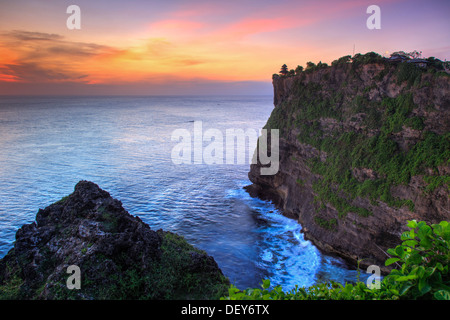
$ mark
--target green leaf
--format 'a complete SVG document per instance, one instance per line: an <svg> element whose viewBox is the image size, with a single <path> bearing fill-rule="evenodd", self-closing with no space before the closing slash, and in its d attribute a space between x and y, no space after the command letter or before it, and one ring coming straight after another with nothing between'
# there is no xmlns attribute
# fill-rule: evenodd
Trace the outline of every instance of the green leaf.
<svg viewBox="0 0 450 320"><path fill-rule="evenodd" d="M409 283L405 283L402 287L399 292L400 295L405 295L410 288L413 287L413 284Z"/></svg>
<svg viewBox="0 0 450 320"><path fill-rule="evenodd" d="M410 220L409 222L409 219L407 225L409 228L413 228L413 229L417 227L417 221L415 220Z"/></svg>
<svg viewBox="0 0 450 320"><path fill-rule="evenodd" d="M412 274L414 275L401 276L395 279L397 282L401 282L415 279L417 278L417 275L416 274Z"/></svg>
<svg viewBox="0 0 450 320"><path fill-rule="evenodd" d="M401 240L409 240L411 239L411 235L409 231L407 231L401 234Z"/></svg>
<svg viewBox="0 0 450 320"><path fill-rule="evenodd" d="M417 232L418 236L422 239L427 238L427 237L431 232L431 227L427 225L427 224L422 221L419 223L419 227Z"/></svg>
<svg viewBox="0 0 450 320"><path fill-rule="evenodd" d="M439 231L435 230L435 233L440 236L446 241L450 241L450 226L449 222L445 221L441 221L438 226L439 226Z"/></svg>
<svg viewBox="0 0 450 320"><path fill-rule="evenodd" d="M416 273L418 277L423 277L425 274L425 268L422 266L418 266L420 267L415 268L415 275Z"/></svg>
<svg viewBox="0 0 450 320"><path fill-rule="evenodd" d="M448 228L450 226L449 222L445 221L441 221L439 224L440 226L444 228Z"/></svg>
<svg viewBox="0 0 450 320"><path fill-rule="evenodd" d="M396 256L400 256L398 257L403 258L405 254L404 247L402 246L398 246L395 248Z"/></svg>
<svg viewBox="0 0 450 320"><path fill-rule="evenodd" d="M449 292L445 290L440 290L434 293L434 297L438 300L450 300L450 292Z"/></svg>
<svg viewBox="0 0 450 320"><path fill-rule="evenodd" d="M426 278L420 278L418 285L418 289L419 291L422 295L426 293L431 290L431 286L427 284Z"/></svg>
<svg viewBox="0 0 450 320"><path fill-rule="evenodd" d="M423 261L423 257L416 251L415 251L413 252L412 252L408 258L407 264L408 263L410 265L417 265L421 263Z"/></svg>
<svg viewBox="0 0 450 320"><path fill-rule="evenodd" d="M395 289L389 289L390 292L396 295L400 295L399 291Z"/></svg>
<svg viewBox="0 0 450 320"><path fill-rule="evenodd" d="M397 251L396 253L395 249L389 248L387 251L387 252L389 255L398 256Z"/></svg>
<svg viewBox="0 0 450 320"><path fill-rule="evenodd" d="M347 284L342 291L344 293L349 294L351 293L353 289L353 285L351 284Z"/></svg>
<svg viewBox="0 0 450 320"><path fill-rule="evenodd" d="M415 240L407 240L402 243L402 244L406 246L413 247L414 247L419 243Z"/></svg>
<svg viewBox="0 0 450 320"><path fill-rule="evenodd" d="M230 296L231 296L237 293L238 291L239 293L239 289L232 284L231 284L230 288L228 290Z"/></svg>
<svg viewBox="0 0 450 320"><path fill-rule="evenodd" d="M428 249L430 248L432 244L428 237L424 236L425 237L421 238L420 244L423 248Z"/></svg>
<svg viewBox="0 0 450 320"><path fill-rule="evenodd" d="M385 261L385 266L388 266L396 262L401 260L402 259L398 258L393 257L395 258L390 258Z"/></svg>
<svg viewBox="0 0 450 320"><path fill-rule="evenodd" d="M270 281L269 279L265 279L264 281L263 279L263 283L262 285L263 289L268 289L270 286Z"/></svg>

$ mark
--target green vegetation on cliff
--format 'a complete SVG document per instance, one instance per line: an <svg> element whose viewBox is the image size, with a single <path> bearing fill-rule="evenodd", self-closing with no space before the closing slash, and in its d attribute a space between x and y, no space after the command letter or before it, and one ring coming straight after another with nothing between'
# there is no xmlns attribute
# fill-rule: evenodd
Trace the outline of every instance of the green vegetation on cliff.
<svg viewBox="0 0 450 320"><path fill-rule="evenodd" d="M323 209L327 203L333 206L341 218L351 211L365 217L372 213L369 209L356 206L351 203L356 197L367 198L374 207L380 200L392 207L406 207L413 212L415 205L413 199L399 198L392 195L392 186L409 184L413 176L421 176L426 185L423 192L430 192L443 185L450 186L450 176L440 171L440 166L448 166L450 157L450 133L436 133L427 126L423 115L435 107L414 94L420 89L435 86L439 77L449 77L445 72L437 72L435 67L421 68L411 63L394 64L374 52L364 55L346 56L334 61L330 67L325 64L308 63L307 69L294 78L289 98L281 101L274 109L265 127L280 129L282 138L289 139L294 133L299 142L313 146L320 154L316 157L309 159L309 165L313 173L321 176L313 185L317 210ZM399 92L389 96L378 89L378 85L384 85L388 82L392 83L390 90ZM316 218L316 222L328 229L333 230L334 221L329 222ZM370 177L362 177L357 174L358 170L370 173ZM370 80L361 80L367 75L371 76ZM408 135L412 136L409 140L402 138ZM399 140L407 141L402 145Z"/></svg>

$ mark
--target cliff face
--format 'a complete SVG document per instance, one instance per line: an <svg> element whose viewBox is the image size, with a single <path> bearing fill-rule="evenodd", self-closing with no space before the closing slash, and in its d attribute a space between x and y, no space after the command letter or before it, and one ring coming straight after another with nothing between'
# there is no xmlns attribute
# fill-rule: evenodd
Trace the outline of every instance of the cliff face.
<svg viewBox="0 0 450 320"><path fill-rule="evenodd" d="M274 75L273 79L275 107L267 123L266 128L280 129L280 170L275 176L260 175L260 163L251 166L249 177L253 185L246 188L252 195L271 200L281 208L285 214L296 219L300 222L307 237L323 250L335 253L355 263L360 259L363 267L373 264L379 265L385 271L386 249L397 245L407 220L415 219L435 223L450 219L449 190L450 120L450 76L430 68L423 70L411 64L392 64L377 56L366 55L350 61L339 61L331 66L320 66L291 77Z"/></svg>
<svg viewBox="0 0 450 320"><path fill-rule="evenodd" d="M131 215L123 208L122 204L92 182L82 181L76 185L73 193L37 213L36 222L24 226L17 231L14 247L0 262L0 298L12 299L206 299L220 296L227 291L229 282L223 275L217 264L212 257L188 244L183 238L175 234L161 230L155 231L137 217ZM80 288L71 290L67 287L68 269L72 264L80 268Z"/></svg>

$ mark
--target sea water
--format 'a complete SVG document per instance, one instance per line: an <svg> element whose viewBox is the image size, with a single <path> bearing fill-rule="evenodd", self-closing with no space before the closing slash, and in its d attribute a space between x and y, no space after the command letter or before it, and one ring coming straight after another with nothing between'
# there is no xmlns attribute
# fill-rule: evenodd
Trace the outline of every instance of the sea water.
<svg viewBox="0 0 450 320"><path fill-rule="evenodd" d="M211 128L225 133L227 129L260 130L265 124L273 109L273 96L244 96L62 97L55 96L15 97L0 97L0 259L12 248L16 231L24 224L33 222L37 211L71 193L79 180L91 180L119 200L130 214L138 216L154 230L161 228L184 236L188 242L212 255L226 276L239 288L258 287L265 278L289 291L294 285L309 286L319 281L334 280L342 283L357 280L358 272L349 269L342 260L323 254L310 242L305 240L299 223L282 215L271 203L250 197L243 187L251 183L248 179L249 163L199 164L173 164L171 152L176 143L170 138L175 129L193 130L193 123L201 121L204 130Z"/></svg>

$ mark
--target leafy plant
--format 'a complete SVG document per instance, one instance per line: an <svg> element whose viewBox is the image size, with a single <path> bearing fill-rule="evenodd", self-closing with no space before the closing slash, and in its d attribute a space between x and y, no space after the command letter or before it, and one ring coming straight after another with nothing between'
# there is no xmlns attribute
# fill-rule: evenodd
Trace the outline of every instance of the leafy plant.
<svg viewBox="0 0 450 320"><path fill-rule="evenodd" d="M318 283L309 287L296 287L289 291L283 291L282 286L276 286L270 289L271 285L270 280L266 279L262 281L261 288L249 288L241 291L232 284L228 291L228 296L224 296L220 300L401 300L427 299L444 300L450 300L450 279L448 269L448 265L450 257L450 225L448 221L443 221L438 224L429 225L423 221L419 222L412 220L406 225L411 229L401 235L402 244L387 251L392 257L386 260L385 264L390 265L396 263L400 268L394 269L381 281L379 286L370 287L363 282L349 283L342 284L332 281L324 283Z"/></svg>
<svg viewBox="0 0 450 320"><path fill-rule="evenodd" d="M395 262L402 263L401 269L394 269L386 280L398 287L399 294L405 297L414 299L421 298L431 298L442 299L446 297L450 297L450 276L448 270L448 266L450 258L449 244L450 240L450 226L447 221L443 221L438 224L428 225L424 221L418 222L414 220L408 222L408 226L411 230L403 233L401 236L402 244L393 249L390 249L386 252L395 257L389 258L386 262L386 266Z"/></svg>

